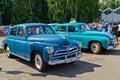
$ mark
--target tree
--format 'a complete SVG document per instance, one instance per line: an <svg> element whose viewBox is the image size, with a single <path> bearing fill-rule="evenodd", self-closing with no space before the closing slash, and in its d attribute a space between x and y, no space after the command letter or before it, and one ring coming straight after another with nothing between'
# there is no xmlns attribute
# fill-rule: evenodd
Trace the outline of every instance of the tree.
<svg viewBox="0 0 120 80"><path fill-rule="evenodd" d="M0 0L0 11L2 18L3 25L4 24L10 24L11 22L11 11L12 7L11 4L12 6L12 1L10 0Z"/></svg>
<svg viewBox="0 0 120 80"><path fill-rule="evenodd" d="M62 21L67 22L71 21L70 20L70 18L74 18L78 21L91 22L99 16L99 1L97 0L83 0L85 1L81 0L46 0L48 1L49 9L49 14L50 12L49 18L51 18L53 22L64 22Z"/></svg>
<svg viewBox="0 0 120 80"><path fill-rule="evenodd" d="M31 5L33 4L32 9L34 17L33 20L36 22L48 22L48 9L47 0L33 0L32 4Z"/></svg>
<svg viewBox="0 0 120 80"><path fill-rule="evenodd" d="M105 9L105 8L109 7L114 9L120 6L120 0L104 0L102 1L104 2L100 3L100 7L101 9Z"/></svg>
<svg viewBox="0 0 120 80"><path fill-rule="evenodd" d="M91 22L99 16L99 0L21 0L23 1L17 0L0 0L1 11L0 11L2 15L3 19L3 23L6 24L13 22L11 23L15 24L19 23L34 22L40 22L44 23L53 22L69 22L71 18L75 18L78 21Z"/></svg>

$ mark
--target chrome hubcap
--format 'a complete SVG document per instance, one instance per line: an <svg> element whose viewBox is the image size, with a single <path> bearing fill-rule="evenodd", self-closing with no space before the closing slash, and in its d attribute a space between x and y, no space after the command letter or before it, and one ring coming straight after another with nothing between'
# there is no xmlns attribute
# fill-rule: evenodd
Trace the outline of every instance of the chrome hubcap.
<svg viewBox="0 0 120 80"><path fill-rule="evenodd" d="M40 55L36 55L35 58L35 66L40 69L42 65L42 60Z"/></svg>
<svg viewBox="0 0 120 80"><path fill-rule="evenodd" d="M92 46L92 51L94 51L98 50L98 48L97 44L94 43Z"/></svg>
<svg viewBox="0 0 120 80"><path fill-rule="evenodd" d="M10 56L10 50L8 46L6 49L6 52L7 56Z"/></svg>

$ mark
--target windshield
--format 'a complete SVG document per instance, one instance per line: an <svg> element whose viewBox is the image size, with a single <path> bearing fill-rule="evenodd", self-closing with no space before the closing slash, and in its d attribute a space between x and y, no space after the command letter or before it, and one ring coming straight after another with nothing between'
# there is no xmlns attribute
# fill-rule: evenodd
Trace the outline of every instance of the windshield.
<svg viewBox="0 0 120 80"><path fill-rule="evenodd" d="M27 30L29 37L30 35L43 34L54 34L54 31L48 26L31 26L33 27L28 27Z"/></svg>
<svg viewBox="0 0 120 80"><path fill-rule="evenodd" d="M86 24L82 24L80 25L79 26L80 30L83 31L90 30L90 29Z"/></svg>

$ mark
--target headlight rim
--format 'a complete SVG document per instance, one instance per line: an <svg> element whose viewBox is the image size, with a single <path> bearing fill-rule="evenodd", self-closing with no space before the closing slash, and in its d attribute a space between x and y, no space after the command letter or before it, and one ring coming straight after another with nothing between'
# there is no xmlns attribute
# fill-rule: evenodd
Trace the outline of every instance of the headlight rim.
<svg viewBox="0 0 120 80"><path fill-rule="evenodd" d="M48 48L47 46L47 52L48 54L52 54L54 51L54 47L53 46L49 46Z"/></svg>

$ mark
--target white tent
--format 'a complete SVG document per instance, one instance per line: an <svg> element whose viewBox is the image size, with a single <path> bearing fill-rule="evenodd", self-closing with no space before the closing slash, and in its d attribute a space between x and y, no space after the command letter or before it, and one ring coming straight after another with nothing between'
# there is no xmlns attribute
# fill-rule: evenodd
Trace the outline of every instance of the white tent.
<svg viewBox="0 0 120 80"><path fill-rule="evenodd" d="M107 22L111 23L115 23L120 22L120 7L119 7L115 9L107 8L106 9L102 11L101 19Z"/></svg>

